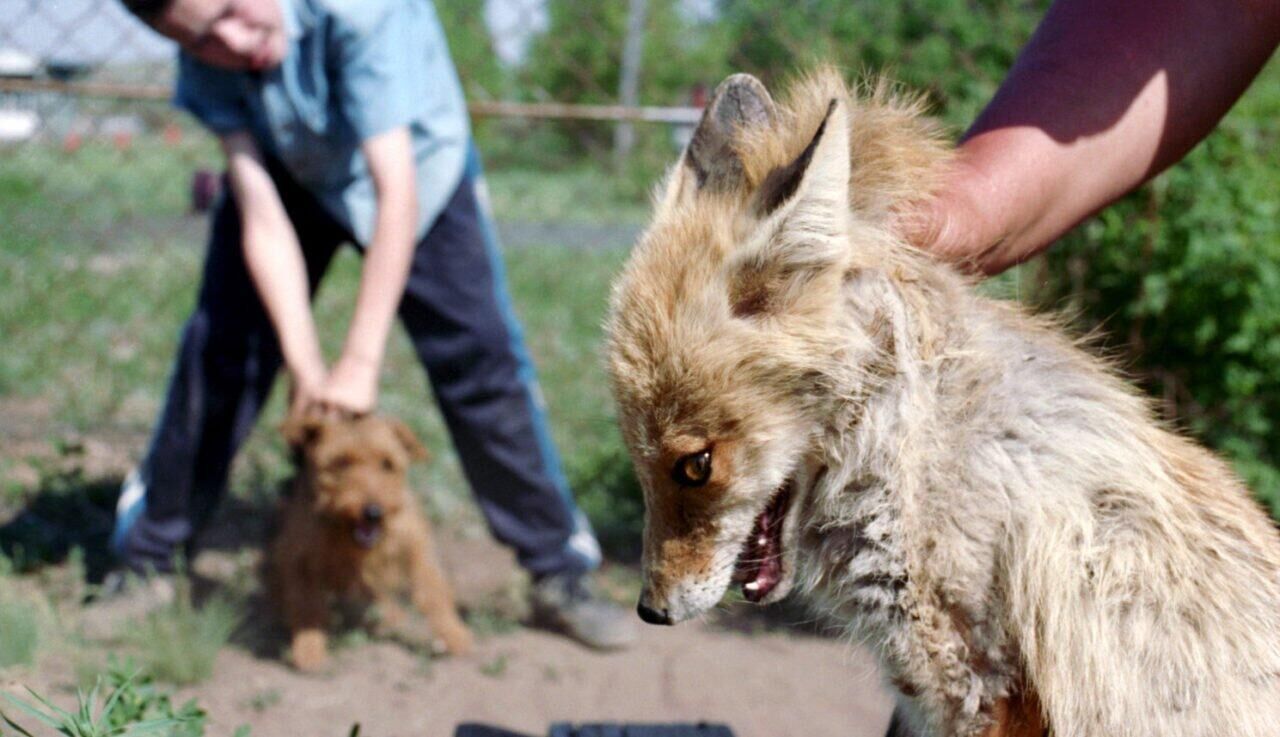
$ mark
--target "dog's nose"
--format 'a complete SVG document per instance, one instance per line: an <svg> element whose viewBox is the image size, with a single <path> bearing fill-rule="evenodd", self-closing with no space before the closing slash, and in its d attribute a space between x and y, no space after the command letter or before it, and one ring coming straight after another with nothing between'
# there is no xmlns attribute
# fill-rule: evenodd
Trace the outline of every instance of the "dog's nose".
<svg viewBox="0 0 1280 737"><path fill-rule="evenodd" d="M384 516L384 512L381 506L375 503L372 503L365 506L362 511L363 520L367 523L374 524L381 522Z"/></svg>
<svg viewBox="0 0 1280 737"><path fill-rule="evenodd" d="M643 598L637 603L637 612L639 617L646 623L656 625L673 625L667 609L658 610L653 608L646 604Z"/></svg>

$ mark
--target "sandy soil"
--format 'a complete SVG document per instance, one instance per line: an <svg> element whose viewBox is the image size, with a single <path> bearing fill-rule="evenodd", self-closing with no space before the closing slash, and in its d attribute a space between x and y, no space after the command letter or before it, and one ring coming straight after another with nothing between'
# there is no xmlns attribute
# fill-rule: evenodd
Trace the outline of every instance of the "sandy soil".
<svg viewBox="0 0 1280 737"><path fill-rule="evenodd" d="M711 721L729 724L739 737L878 737L883 734L890 709L867 658L830 640L777 634L750 636L713 630L704 624L665 629L647 628L638 647L616 654L592 654L555 635L527 630L488 639L476 653L466 659L434 660L425 668L422 659L395 645L379 642L340 653L333 674L315 677L299 676L278 662L261 660L239 649L227 649L220 657L212 680L190 691L212 715L209 735L230 735L238 724L250 724L254 735L342 735L358 720L365 735L448 737L459 722L477 722L543 736L554 721Z"/></svg>
<svg viewBox="0 0 1280 737"><path fill-rule="evenodd" d="M754 607L743 603L726 606L706 621L669 628L642 626L640 643L624 652L591 652L558 635L507 624L508 631L483 635L475 652L465 658L433 658L396 642L340 639L327 673L300 675L281 660L282 635L266 622L247 622L258 634L238 638L220 652L211 679L176 693L178 703L194 697L209 715L206 735L229 737L243 724L257 737L345 737L356 722L366 737L450 737L459 723L478 723L542 737L553 722L715 722L729 725L738 737L879 737L884 734L891 707L868 654L841 641L777 623L785 615L762 616ZM491 611L495 600L509 599L519 575L506 552L485 539L445 534L441 544L448 569L458 583L460 604L469 609ZM70 708L73 702L66 685L74 680L68 664L52 662L30 673L0 675L0 690L18 694L28 685ZM206 557L195 568L216 569Z"/></svg>
<svg viewBox="0 0 1280 737"><path fill-rule="evenodd" d="M357 638L336 649L331 671L314 677L297 674L280 660L283 638L258 614L249 614L248 637L238 637L220 653L210 680L178 692L179 699L196 698L209 714L208 735L230 737L241 724L250 726L255 737L345 737L357 721L366 737L449 737L460 722L481 723L543 737L552 722L630 721L635 722L708 721L728 724L739 737L881 737L891 708L868 654L841 641L816 634L813 626L785 624L802 616L779 610L762 611L743 603L726 606L705 621L668 628L642 625L640 644L627 651L605 654L588 651L559 636L512 625L510 619L522 600L522 579L510 553L475 528L438 530L438 546L463 606L473 619L488 612L490 624L475 653L465 658L434 658L396 643ZM193 567L211 579L243 577L258 546L244 522L258 528L262 510L224 510L223 518L239 518L235 525L216 525ZM88 440L66 460L90 477L120 478L142 439ZM48 434L28 430L46 425L39 403L4 403L6 420L24 410L26 422L4 422L2 457L13 459L39 454ZM27 673L0 673L0 690L19 693L28 685L70 707L73 668L54 659ZM637 578L635 570L617 566L603 579L607 589L630 607ZM22 469L9 465L8 476Z"/></svg>
<svg viewBox="0 0 1280 737"><path fill-rule="evenodd" d="M274 657L258 657L241 648L227 648L219 658L212 680L188 691L211 713L210 736L230 735L239 724L250 724L254 735L343 735L358 721L365 735L448 737L459 723L476 722L542 737L552 722L640 721L709 721L729 724L739 737L881 737L891 708L868 654L833 639L776 624L784 615L762 618L752 606L737 603L706 622L669 628L642 626L640 644L627 651L605 654L588 651L557 635L523 628L483 638L477 651L466 658L429 659L395 643L376 642L340 649L329 672L319 676L298 675ZM444 533L440 545L464 608L492 607L495 600L509 599L520 577L509 554L485 538Z"/></svg>

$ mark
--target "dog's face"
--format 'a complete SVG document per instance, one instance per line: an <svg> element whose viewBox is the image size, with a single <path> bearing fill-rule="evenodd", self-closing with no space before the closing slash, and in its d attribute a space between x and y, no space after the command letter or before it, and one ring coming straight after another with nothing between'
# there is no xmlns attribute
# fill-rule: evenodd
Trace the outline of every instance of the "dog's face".
<svg viewBox="0 0 1280 737"><path fill-rule="evenodd" d="M353 544L364 549L371 549L381 540L387 523L410 502L406 478L411 461L427 459L427 452L408 427L398 420L372 415L351 419L308 417L292 419L281 428L286 440L300 457L317 514L350 538Z"/></svg>
<svg viewBox="0 0 1280 737"><path fill-rule="evenodd" d="M824 98L790 151L782 151L765 139L799 120L790 110L784 123L764 86L745 74L722 82L657 203L655 216L614 289L607 328L609 367L622 428L645 495L644 588L638 611L647 622L671 624L698 615L718 602L732 582L741 583L744 596L752 602L772 602L786 595L794 580L798 509L818 470L813 455L821 430L806 407L825 394L818 363L849 356L850 343L831 326L841 311L849 245L855 227L849 212L849 144L847 96Z"/></svg>

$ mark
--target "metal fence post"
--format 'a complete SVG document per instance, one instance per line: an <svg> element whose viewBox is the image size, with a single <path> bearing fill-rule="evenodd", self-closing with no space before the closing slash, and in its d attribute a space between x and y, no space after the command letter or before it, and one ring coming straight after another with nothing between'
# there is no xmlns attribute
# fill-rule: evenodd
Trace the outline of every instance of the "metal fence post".
<svg viewBox="0 0 1280 737"><path fill-rule="evenodd" d="M647 9L647 0L629 0L628 17L621 62L619 88L619 104L625 107L636 106L638 101L640 70L642 62ZM614 171L622 171L634 145L635 137L634 129L631 123L625 122L616 125L614 133Z"/></svg>

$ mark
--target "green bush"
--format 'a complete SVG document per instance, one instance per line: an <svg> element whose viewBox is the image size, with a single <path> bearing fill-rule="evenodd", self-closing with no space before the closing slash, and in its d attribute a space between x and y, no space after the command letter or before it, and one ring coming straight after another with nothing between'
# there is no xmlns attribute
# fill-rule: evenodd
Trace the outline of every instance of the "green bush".
<svg viewBox="0 0 1280 737"><path fill-rule="evenodd" d="M734 71L748 71L774 85L788 74L818 62L836 63L853 75L884 72L910 87L928 92L942 115L955 124L967 124L990 97L1050 2L1046 0L920 0L904 4L864 0L801 0L782 7L770 0L721 0L723 43L729 67Z"/></svg>
<svg viewBox="0 0 1280 737"><path fill-rule="evenodd" d="M1232 458L1259 497L1280 514L1280 308L1280 151L1280 65L1272 64L1214 134L1177 166L1151 184L1089 221L1048 254L1043 272L1049 276L1037 295L1043 303L1067 306L1084 327L1102 325L1112 347L1124 357L1126 366L1158 401L1164 415Z"/></svg>
<svg viewBox="0 0 1280 737"><path fill-rule="evenodd" d="M1076 230L1041 261L1027 266L1015 278L1018 296L1075 315L1082 331L1103 331L1108 348L1159 403L1165 417L1231 458L1258 495L1280 519L1280 230L1280 64L1269 67L1215 133L1172 170ZM970 122L990 98L1048 6L1048 0L928 0L891 4L874 0L800 0L781 6L771 0L718 0L704 18L661 14L671 9L663 2L648 29L649 39L676 38L666 59L654 60L646 49L642 100L647 103L679 103L678 92L699 83L711 85L731 71L752 71L772 86L819 61L838 63L850 75L885 73L912 88L928 91L935 113L957 131ZM568 100L606 99L614 90L626 3L607 9L568 1L551 3L551 27L536 43L526 75ZM629 514L633 486L614 477L626 459L611 464L607 447L575 460L586 504ZM646 162L636 170L647 176L655 169ZM569 146L567 156L594 152Z"/></svg>
<svg viewBox="0 0 1280 737"><path fill-rule="evenodd" d="M639 560L639 535L643 522L643 502L640 487L629 456L617 431L611 429L601 435L594 444L582 447L569 459L567 473L579 504L585 513L593 522L596 534L605 552L612 559L627 562Z"/></svg>

